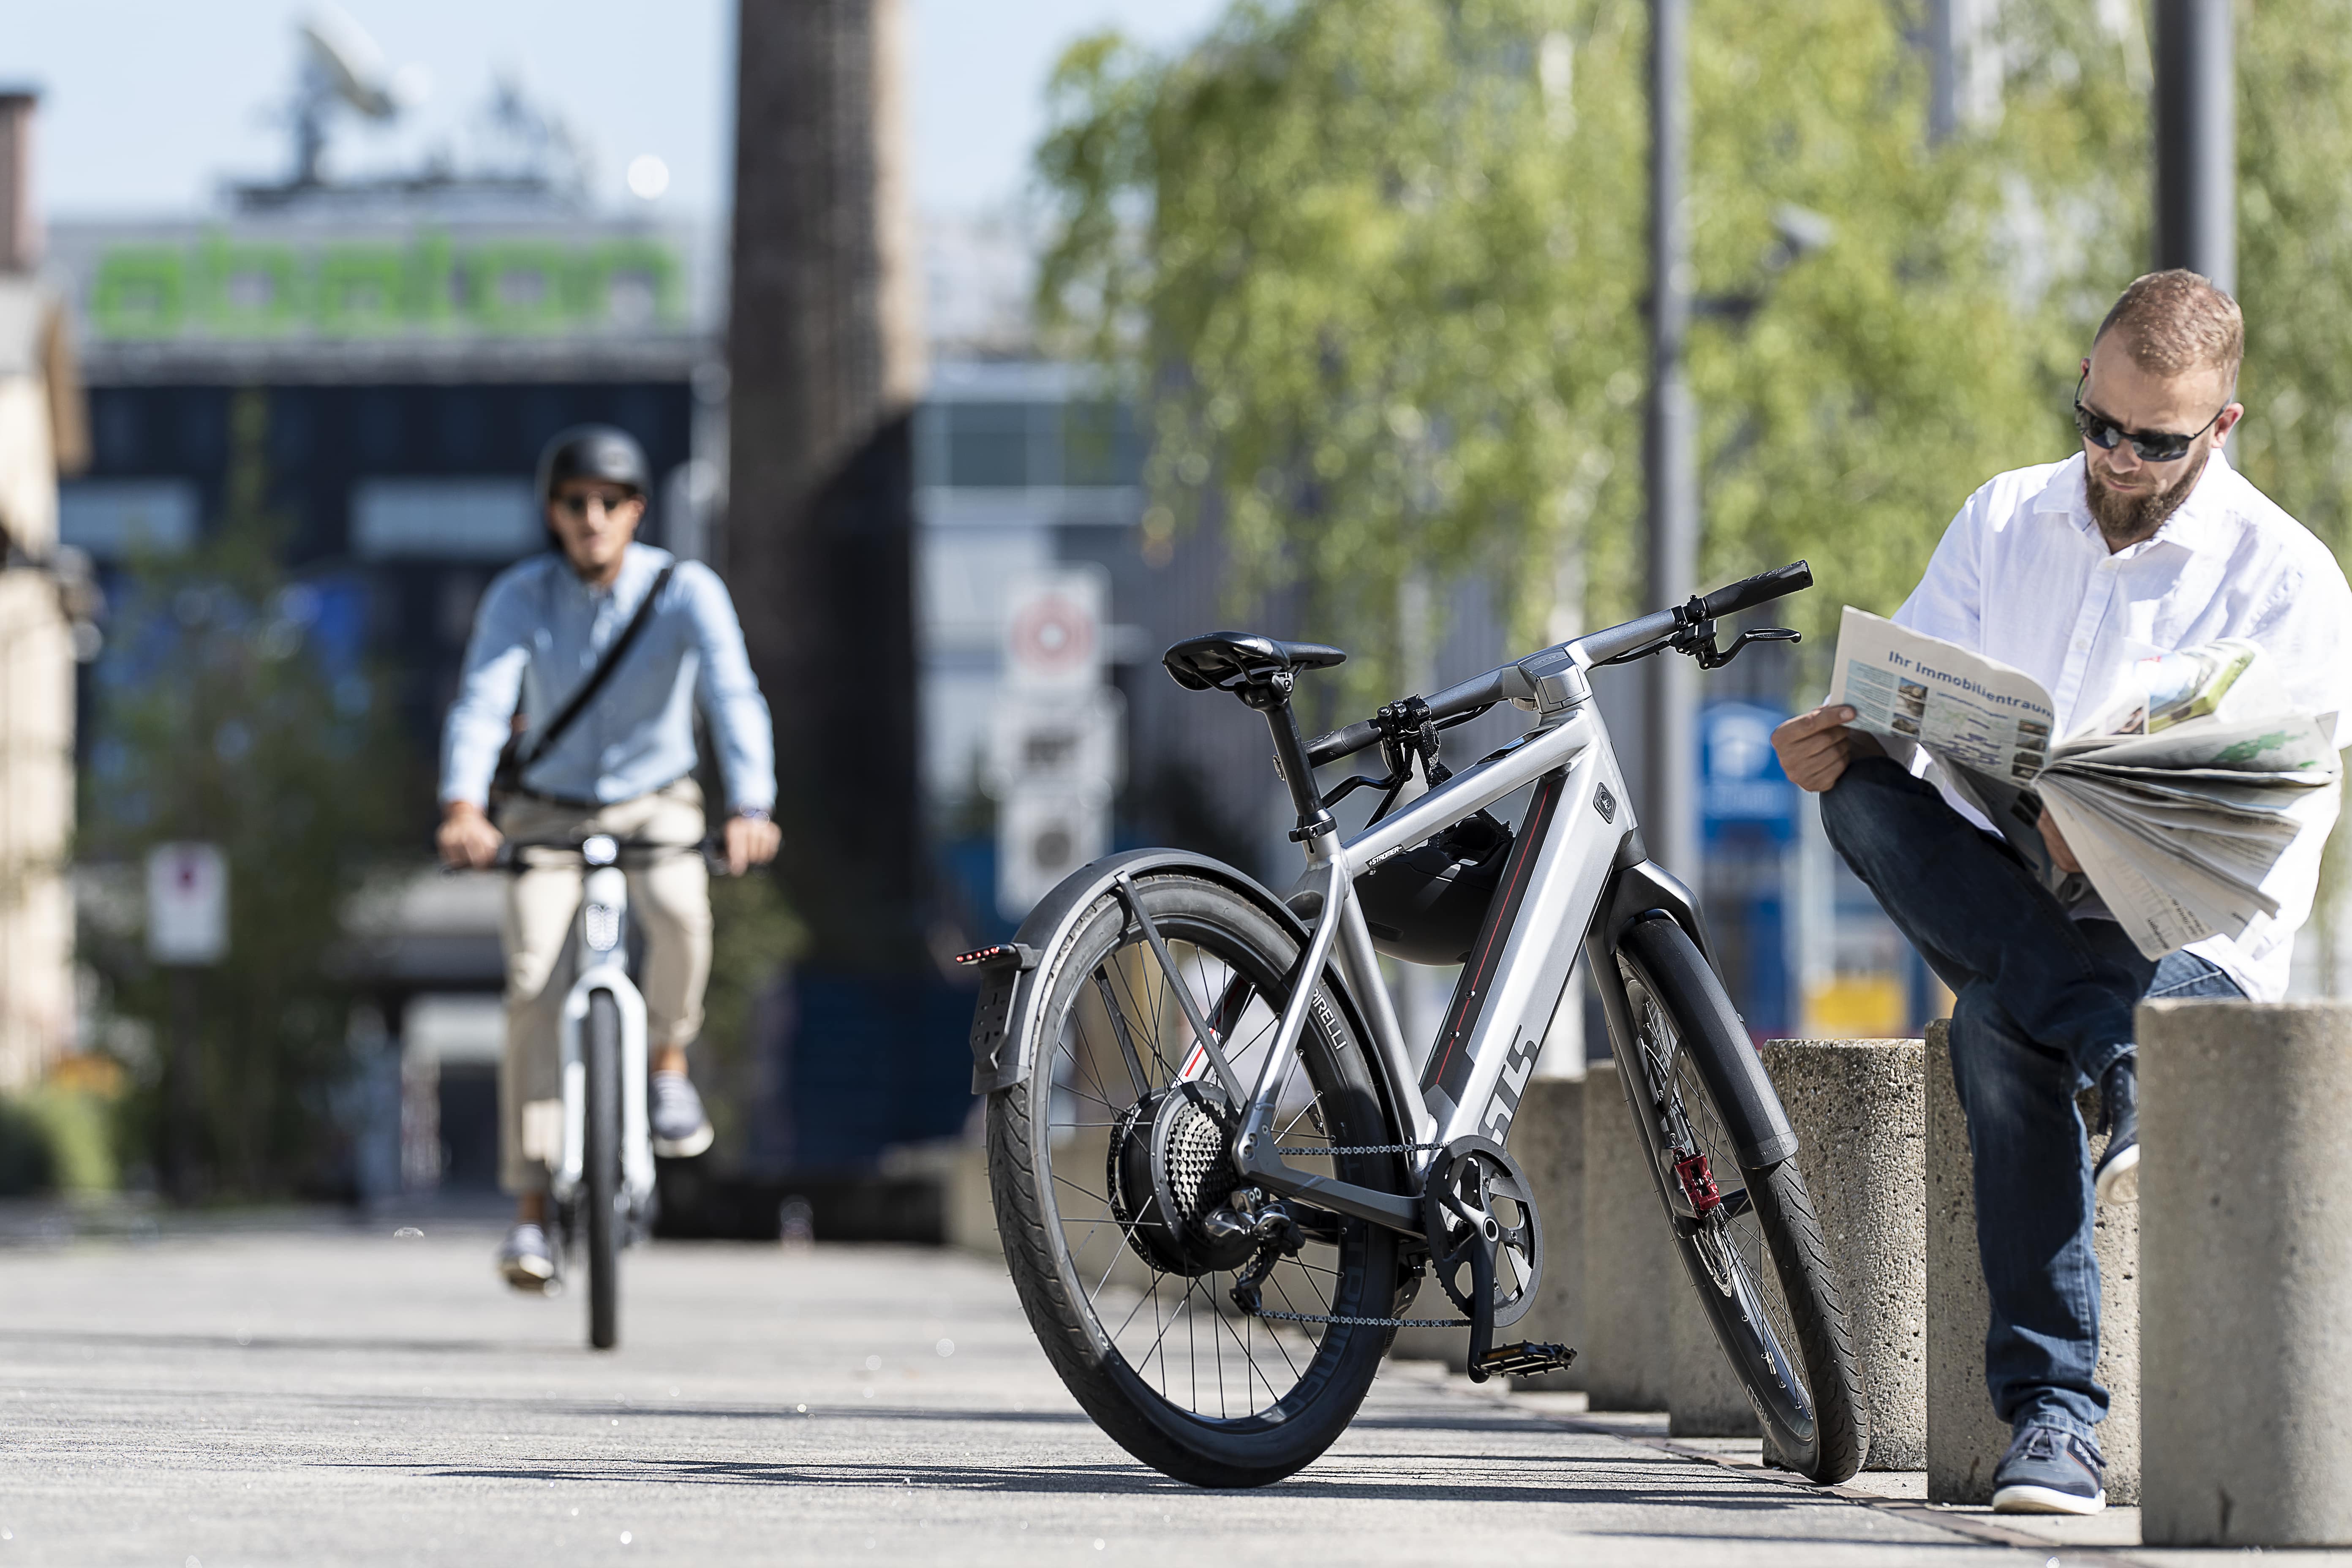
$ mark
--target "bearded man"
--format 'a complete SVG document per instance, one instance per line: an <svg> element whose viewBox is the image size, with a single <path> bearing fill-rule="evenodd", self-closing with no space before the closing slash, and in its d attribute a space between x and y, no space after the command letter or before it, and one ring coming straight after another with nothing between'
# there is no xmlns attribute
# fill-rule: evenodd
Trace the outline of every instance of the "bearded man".
<svg viewBox="0 0 2352 1568"><path fill-rule="evenodd" d="M2095 1437L2109 1397L2095 1379L2100 1287L2093 1244L2095 1204L2135 1200L2138 1178L2133 1009L2146 997L2284 996L2294 936L2311 909L2325 831L2305 831L2264 885L2283 907L2237 937L2210 937L2150 963L2092 891L2066 906L1976 811L1927 779L1927 754L1899 766L1838 707L1799 715L1774 733L1787 776L1817 793L1830 840L1956 997L1950 1029L1951 1065L1969 1131L1979 1249L1992 1309L1985 1354L1988 1391L2014 1439L1994 1476L1996 1510L2094 1513L2105 1506L2104 1459ZM2140 659L2229 637L2263 647L2297 705L2318 715L2345 709L2352 589L2328 549L2231 468L2222 447L2245 411L2234 399L2245 334L2238 304L2203 278L2177 268L2137 279L2108 312L2083 364L2074 405L2082 450L2063 461L2002 473L1976 492L1955 518L1896 621L2026 671L2053 694L2057 736L2122 693ZM2096 1083L2110 1142L2095 1173L2074 1096ZM2053 863L2068 873L2081 867L2046 815L2039 829Z"/></svg>

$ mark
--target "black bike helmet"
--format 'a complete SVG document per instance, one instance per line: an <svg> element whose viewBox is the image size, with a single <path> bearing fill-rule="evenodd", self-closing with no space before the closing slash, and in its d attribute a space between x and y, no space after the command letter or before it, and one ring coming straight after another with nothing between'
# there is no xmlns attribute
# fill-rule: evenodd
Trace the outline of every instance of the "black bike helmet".
<svg viewBox="0 0 2352 1568"><path fill-rule="evenodd" d="M1465 963L1482 929L1514 844L1514 831L1484 810L1455 824L1425 843L1386 860L1376 869L1357 879L1356 890L1376 951L1390 957L1424 965Z"/></svg>
<svg viewBox="0 0 2352 1568"><path fill-rule="evenodd" d="M562 431L547 444L539 460L536 494L541 505L552 498L558 486L571 479L586 479L625 486L642 498L650 494L649 468L644 451L636 440L626 432L610 426L583 425Z"/></svg>

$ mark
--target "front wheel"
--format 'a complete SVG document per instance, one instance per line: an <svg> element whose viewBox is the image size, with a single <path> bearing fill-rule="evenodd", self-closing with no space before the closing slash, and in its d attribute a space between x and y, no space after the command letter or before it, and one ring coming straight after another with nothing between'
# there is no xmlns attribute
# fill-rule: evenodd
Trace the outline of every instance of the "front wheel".
<svg viewBox="0 0 2352 1568"><path fill-rule="evenodd" d="M586 1211L587 1270L591 1346L599 1349L611 1349L617 1342L618 1255L621 1226L621 1026L617 1002L609 993L600 990L591 993L585 1031L585 1126L583 1199Z"/></svg>
<svg viewBox="0 0 2352 1568"><path fill-rule="evenodd" d="M1669 919L1637 921L1620 944L1618 960L1634 1038L1621 1079L1643 1131L1679 1253L1721 1346L1758 1413L1770 1455L1816 1482L1835 1485L1857 1471L1867 1444L1858 1366L1817 1216L1793 1158L1750 1170L1738 1166L1726 1086L1713 1082L1709 1063L1734 1062L1753 1052L1717 978L1684 930Z"/></svg>
<svg viewBox="0 0 2352 1568"><path fill-rule="evenodd" d="M1399 1279L1394 1234L1295 1204L1286 1244L1270 1252L1229 1224L1234 1213L1272 1207L1243 1185L1230 1153L1237 1112L1194 1042L1182 997L1187 994L1244 1087L1255 1083L1291 993L1299 946L1283 922L1232 889L1201 876L1147 873L1132 884L1164 941L1175 974L1162 966L1118 891L1105 891L1086 910L1033 981L1034 1000L1010 1027L1028 1056L1025 1079L989 1099L987 1151L998 1226L1016 1289L1044 1349L1075 1397L1108 1435L1144 1463L1195 1486L1245 1487L1278 1481L1318 1458L1347 1427L1380 1367ZM1387 1192L1400 1191L1402 1167L1395 1152L1366 1149L1397 1142L1345 1012L1327 989L1317 996L1277 1099L1275 1136L1288 1163ZM1258 1272L1259 1312L1235 1302L1236 1283Z"/></svg>

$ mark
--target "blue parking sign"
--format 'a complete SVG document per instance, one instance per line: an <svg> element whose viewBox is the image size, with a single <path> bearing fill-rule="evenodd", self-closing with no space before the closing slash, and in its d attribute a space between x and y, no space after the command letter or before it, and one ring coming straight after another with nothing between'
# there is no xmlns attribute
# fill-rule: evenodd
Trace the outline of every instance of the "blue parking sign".
<svg viewBox="0 0 2352 1568"><path fill-rule="evenodd" d="M1781 770L1770 742L1771 731L1789 716L1780 710L1748 702L1727 701L1707 704L1701 711L1701 811L1706 837L1714 839L1737 824L1751 833L1759 830L1773 842L1787 843L1795 837L1796 791Z"/></svg>

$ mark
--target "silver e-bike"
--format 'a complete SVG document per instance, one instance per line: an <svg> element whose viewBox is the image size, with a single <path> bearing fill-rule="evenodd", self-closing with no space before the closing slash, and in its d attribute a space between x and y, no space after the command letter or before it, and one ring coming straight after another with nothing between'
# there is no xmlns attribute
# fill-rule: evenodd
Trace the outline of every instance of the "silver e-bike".
<svg viewBox="0 0 2352 1568"><path fill-rule="evenodd" d="M964 956L983 977L971 1039L998 1227L1020 1299L1049 1358L1086 1411L1129 1452L1171 1477L1208 1487L1265 1485L1313 1461L1347 1428L1400 1327L1465 1326L1472 1376L1537 1374L1569 1363L1568 1346L1495 1341L1529 1308L1543 1266L1543 1222L1507 1142L1514 1117L1581 943L1677 1254L1780 1462L1822 1483L1850 1477L1864 1449L1863 1405L1848 1332L1786 1116L1717 973L1690 889L1648 858L1589 679L1593 668L1675 652L1717 668L1753 638L1793 638L1780 628L1748 632L1718 650L1715 620L1811 585L1802 562L1526 658L1307 742L1290 704L1299 674L1342 661L1339 648L1226 632L1179 643L1162 661L1183 687L1231 692L1267 720L1308 872L1286 900L1214 859L1169 849L1118 854L1079 870L1040 902L1012 942ZM1378 963L1383 954L1463 966L1452 1001L1424 1057L1409 1048ZM1507 701L1533 715L1528 732L1457 773L1439 761L1440 732ZM1383 769L1322 790L1313 768L1378 747ZM1365 787L1379 793L1368 826L1343 840L1330 807ZM1515 827L1486 809L1532 785ZM1408 1316L1427 1278L1445 1315ZM1402 802L1417 764L1428 790Z"/></svg>

